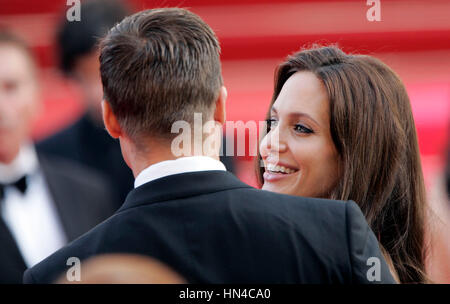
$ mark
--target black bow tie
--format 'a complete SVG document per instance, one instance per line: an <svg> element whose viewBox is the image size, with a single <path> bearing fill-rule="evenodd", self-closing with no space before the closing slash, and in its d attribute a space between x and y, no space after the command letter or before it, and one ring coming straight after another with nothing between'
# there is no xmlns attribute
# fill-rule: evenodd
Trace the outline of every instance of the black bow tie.
<svg viewBox="0 0 450 304"><path fill-rule="evenodd" d="M4 190L5 188L10 186L15 187L23 194L26 192L27 188L27 178L28 177L24 176L23 177L16 181L17 182L6 184L0 184L0 200L3 199L4 195Z"/></svg>

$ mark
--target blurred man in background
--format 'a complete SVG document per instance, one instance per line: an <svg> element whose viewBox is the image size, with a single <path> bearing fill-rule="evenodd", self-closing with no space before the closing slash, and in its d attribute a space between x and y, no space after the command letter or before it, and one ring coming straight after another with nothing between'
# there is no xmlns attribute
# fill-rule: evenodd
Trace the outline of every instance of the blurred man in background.
<svg viewBox="0 0 450 304"><path fill-rule="evenodd" d="M32 123L39 110L39 88L36 69L32 56L25 43L8 32L0 32L0 242L0 283L21 283L24 269L35 264L59 248L82 234L112 214L115 197L110 196L110 187L96 173L67 161L48 156L35 148L30 138Z"/></svg>
<svg viewBox="0 0 450 304"><path fill-rule="evenodd" d="M83 164L96 170L104 176L105 180L111 184L119 197L118 202L122 202L133 187L133 175L122 159L119 144L110 137L104 129L101 117L101 109L100 105L103 98L103 94L99 71L97 40L106 34L109 29L127 15L128 10L121 2L110 0L84 1L81 6L80 21L70 22L64 17L56 40L59 48L60 67L65 74L77 82L82 92L86 110L83 116L71 126L38 144L41 150L53 155L57 155ZM116 204L116 209L120 206Z"/></svg>

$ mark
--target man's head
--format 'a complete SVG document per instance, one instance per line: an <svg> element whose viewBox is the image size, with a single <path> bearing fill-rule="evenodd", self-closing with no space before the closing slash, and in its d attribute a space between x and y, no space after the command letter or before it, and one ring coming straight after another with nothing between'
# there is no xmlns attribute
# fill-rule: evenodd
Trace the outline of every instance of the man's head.
<svg viewBox="0 0 450 304"><path fill-rule="evenodd" d="M203 113L203 122L211 119L223 124L225 118L224 105L226 94L221 75L220 48L216 36L209 26L196 15L186 10L177 8L166 8L143 11L126 18L111 30L101 43L100 68L104 92L104 119L106 127L112 136L121 138L122 149L124 153L124 143L130 141L139 151L148 148L148 140L155 140L170 147L170 140L175 136L171 132L172 125L177 121L184 121L193 124L194 113Z"/></svg>
<svg viewBox="0 0 450 304"><path fill-rule="evenodd" d="M83 2L80 8L80 21L68 21L65 15L61 20L57 36L60 69L67 75L76 80L80 86L83 94L83 99L89 112L93 118L101 122L101 110L102 90L99 70L98 51L98 39L103 37L108 31L112 27L123 19L129 13L124 4L118 0L91 0Z"/></svg>
<svg viewBox="0 0 450 304"><path fill-rule="evenodd" d="M18 154L21 145L29 139L32 123L37 114L39 107L39 92L36 75L36 69L33 57L27 45L17 37L10 33L6 32L0 32L0 163L8 164L13 161Z"/></svg>

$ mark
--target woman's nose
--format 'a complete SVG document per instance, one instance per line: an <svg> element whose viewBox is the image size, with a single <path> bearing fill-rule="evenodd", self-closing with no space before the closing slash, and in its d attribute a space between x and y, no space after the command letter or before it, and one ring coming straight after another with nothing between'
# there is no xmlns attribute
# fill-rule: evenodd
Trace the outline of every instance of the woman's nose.
<svg viewBox="0 0 450 304"><path fill-rule="evenodd" d="M281 153L286 151L287 149L287 145L284 140L282 135L284 133L280 132L280 129L278 125L276 128L271 130L266 136L266 148L268 152L272 152Z"/></svg>

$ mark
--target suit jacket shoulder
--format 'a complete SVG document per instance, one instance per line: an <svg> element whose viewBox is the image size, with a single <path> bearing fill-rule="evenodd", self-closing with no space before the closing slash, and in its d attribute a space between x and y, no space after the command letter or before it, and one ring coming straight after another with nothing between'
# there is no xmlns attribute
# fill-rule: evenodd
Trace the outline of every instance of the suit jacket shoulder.
<svg viewBox="0 0 450 304"><path fill-rule="evenodd" d="M69 245L26 272L24 279L26 283L50 283L65 270L67 258L75 256L83 260L97 254L117 252L128 252L151 256L171 266L190 282L203 283L372 283L362 279L366 269L366 258L373 255L381 257L376 242L361 213L355 203L327 200L295 197L254 189L242 183L229 173L214 171L179 174L167 177L145 184L132 191L122 207L109 219ZM389 280L388 274L384 279Z"/></svg>
<svg viewBox="0 0 450 304"><path fill-rule="evenodd" d="M352 283L385 283L394 284L396 283L381 252L378 241L366 221L360 209L355 202L349 201L346 205L346 215L347 237L349 257L349 262L352 267L351 280Z"/></svg>

